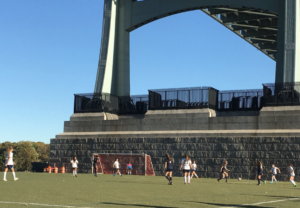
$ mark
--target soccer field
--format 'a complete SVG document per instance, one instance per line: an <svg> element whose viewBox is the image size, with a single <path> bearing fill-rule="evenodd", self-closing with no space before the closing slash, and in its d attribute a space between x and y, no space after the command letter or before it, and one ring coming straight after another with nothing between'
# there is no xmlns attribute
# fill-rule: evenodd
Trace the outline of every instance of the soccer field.
<svg viewBox="0 0 300 208"><path fill-rule="evenodd" d="M104 207L124 207L128 208L133 207L163 208L196 207L254 207L258 208L269 207L300 207L300 192L298 187L293 187L291 183L287 182L281 182L270 184L270 181L257 187L257 181L249 180L229 180L228 184L223 180L218 183L216 179L192 179L191 184L187 185L183 185L183 178L173 177L173 185L168 185L168 181L164 177L144 176L126 176L98 175L97 178L90 174L79 174L77 178L71 176L72 174L25 173L17 173L18 181L13 181L11 173L8 173L7 182L1 182L0 189L0 208L15 207Z"/></svg>

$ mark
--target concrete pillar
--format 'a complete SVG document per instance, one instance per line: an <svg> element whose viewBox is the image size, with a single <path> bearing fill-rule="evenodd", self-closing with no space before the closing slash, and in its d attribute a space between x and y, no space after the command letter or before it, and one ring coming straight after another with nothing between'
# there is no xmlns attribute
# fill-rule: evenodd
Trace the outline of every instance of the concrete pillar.
<svg viewBox="0 0 300 208"><path fill-rule="evenodd" d="M283 0L279 2L281 3L280 8L278 16L278 22L277 45L277 56L276 75L275 82L278 84L282 83L295 82L299 82L300 80L300 33L300 4L299 0Z"/></svg>
<svg viewBox="0 0 300 208"><path fill-rule="evenodd" d="M125 24L128 19L130 15L131 9L130 11L131 0L105 0L105 7L103 23L104 24L103 29L101 45L101 49L95 88L95 93L107 93L120 96L129 95L130 93L130 77L129 66L130 68L129 59L129 32L125 31ZM109 27L106 25L109 23Z"/></svg>

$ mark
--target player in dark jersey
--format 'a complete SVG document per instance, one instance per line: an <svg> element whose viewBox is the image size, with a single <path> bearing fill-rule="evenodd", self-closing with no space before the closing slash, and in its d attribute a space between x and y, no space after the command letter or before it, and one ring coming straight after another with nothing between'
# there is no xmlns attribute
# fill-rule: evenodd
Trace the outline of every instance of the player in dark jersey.
<svg viewBox="0 0 300 208"><path fill-rule="evenodd" d="M165 160L165 164L164 168L165 176L169 182L169 185L172 185L172 179L173 163L171 157L170 158L169 154L167 154Z"/></svg>
<svg viewBox="0 0 300 208"><path fill-rule="evenodd" d="M218 182L225 177L226 179L226 183L228 183L228 175L227 171L231 171L227 169L228 162L226 161L225 161L222 166L220 170L221 175L219 179L218 178Z"/></svg>
<svg viewBox="0 0 300 208"><path fill-rule="evenodd" d="M98 170L97 163L100 161L97 154L93 160L93 166L95 171L95 175L94 173L95 177L97 177L97 172Z"/></svg>
<svg viewBox="0 0 300 208"><path fill-rule="evenodd" d="M258 181L258 185L262 185L260 183L261 180L265 185L266 181L262 179L263 173L263 165L261 161L257 161L257 166L256 166L258 173L257 179Z"/></svg>

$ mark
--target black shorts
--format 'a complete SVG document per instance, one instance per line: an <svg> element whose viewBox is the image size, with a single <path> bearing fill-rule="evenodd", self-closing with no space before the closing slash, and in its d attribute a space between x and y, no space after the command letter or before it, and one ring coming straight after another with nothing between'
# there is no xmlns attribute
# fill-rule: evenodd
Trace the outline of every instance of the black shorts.
<svg viewBox="0 0 300 208"><path fill-rule="evenodd" d="M273 174L271 175L276 176L278 174Z"/></svg>
<svg viewBox="0 0 300 208"><path fill-rule="evenodd" d="M4 167L7 168L10 170L14 169L14 165L8 165Z"/></svg>
<svg viewBox="0 0 300 208"><path fill-rule="evenodd" d="M190 173L190 170L187 170L183 169L183 173Z"/></svg>
<svg viewBox="0 0 300 208"><path fill-rule="evenodd" d="M262 175L264 173L262 172L258 172L258 175Z"/></svg>
<svg viewBox="0 0 300 208"><path fill-rule="evenodd" d="M120 169L118 168L114 168L115 171L118 171Z"/></svg>
<svg viewBox="0 0 300 208"><path fill-rule="evenodd" d="M168 172L172 172L174 170L172 169L167 169L164 171Z"/></svg>
<svg viewBox="0 0 300 208"><path fill-rule="evenodd" d="M128 168L128 170L132 170L132 168Z"/></svg>
<svg viewBox="0 0 300 208"><path fill-rule="evenodd" d="M97 166L97 164L93 164L93 167L96 168Z"/></svg>

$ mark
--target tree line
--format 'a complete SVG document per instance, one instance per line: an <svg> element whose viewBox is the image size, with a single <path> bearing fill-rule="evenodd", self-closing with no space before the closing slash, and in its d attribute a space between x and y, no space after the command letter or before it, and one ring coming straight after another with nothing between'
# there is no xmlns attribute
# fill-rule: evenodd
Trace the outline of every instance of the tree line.
<svg viewBox="0 0 300 208"><path fill-rule="evenodd" d="M49 160L50 148L50 144L46 144L42 142L38 142L20 141L22 142L14 143L8 142L0 143L0 171L4 171L5 162L6 158L6 154L8 147L12 146L14 150L13 151L13 160L16 164L15 166L15 170L20 171L30 171L31 169L31 163L34 162L48 162Z"/></svg>

